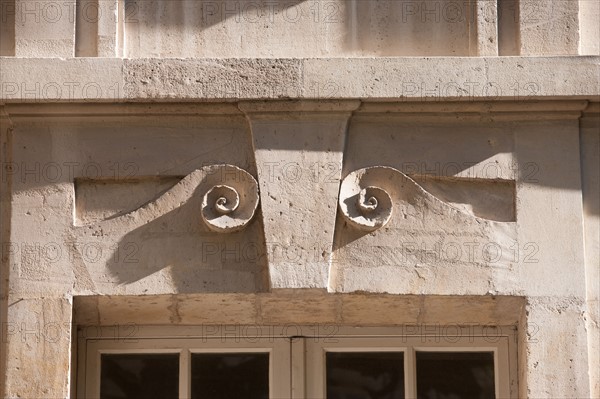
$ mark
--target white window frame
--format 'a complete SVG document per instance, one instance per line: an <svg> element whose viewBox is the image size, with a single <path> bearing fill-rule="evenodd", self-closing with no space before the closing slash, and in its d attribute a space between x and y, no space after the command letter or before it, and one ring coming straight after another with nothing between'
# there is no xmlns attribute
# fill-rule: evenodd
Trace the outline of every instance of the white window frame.
<svg viewBox="0 0 600 399"><path fill-rule="evenodd" d="M110 333L102 335L102 327L95 327L96 335L80 334L78 341L77 396L81 398L98 398L100 386L100 356L104 353L180 353L180 377L179 386L180 398L190 398L191 353L226 353L261 352L270 354L269 389L271 398L326 398L325 358L326 352L374 352L391 351L404 353L406 398L416 398L416 351L479 352L493 352L496 399L518 398L516 332L514 326L494 327L455 326L451 328L421 327L375 327L307 326L231 326L138 326L133 337L116 337ZM114 325L106 328L114 332Z"/></svg>
<svg viewBox="0 0 600 399"><path fill-rule="evenodd" d="M492 352L494 356L495 398L511 398L510 380L509 373L510 367L508 341L509 337L493 337L494 342L490 342L489 337L473 336L465 338L455 336L450 338L457 341L450 347L448 342L435 342L436 337L430 338L429 342L423 343L424 337L371 336L373 337L349 337L339 338L338 342L334 343L312 342L308 340L306 347L306 358L307 370L306 379L307 397L314 398L326 398L326 373L325 361L327 352L402 352L404 357L405 389L407 398L417 398L416 352Z"/></svg>
<svg viewBox="0 0 600 399"><path fill-rule="evenodd" d="M190 388L191 384L191 358L194 353L269 353L270 357L269 366L269 395L273 398L281 398L288 397L290 392L291 364L289 345L289 339L282 338L272 339L260 335L240 337L235 335L194 335L186 337L169 333L168 329L161 327L144 328L144 334L136 338L94 337L87 337L79 338L78 346L79 352L78 360L79 364L77 393L79 398L100 398L100 380L101 358L102 354L179 353L179 398L187 398L191 396Z"/></svg>

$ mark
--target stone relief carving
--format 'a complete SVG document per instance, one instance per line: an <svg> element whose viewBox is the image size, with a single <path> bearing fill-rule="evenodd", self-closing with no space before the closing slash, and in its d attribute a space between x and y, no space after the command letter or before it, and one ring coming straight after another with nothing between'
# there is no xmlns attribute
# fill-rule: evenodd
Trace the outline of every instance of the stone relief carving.
<svg viewBox="0 0 600 399"><path fill-rule="evenodd" d="M390 219L393 209L392 199L385 189L386 182L391 180L389 174L401 173L393 168L385 167L371 167L357 170L349 174L342 182L340 189L339 206L342 213L350 224L361 230L368 231L373 231L385 225Z"/></svg>
<svg viewBox="0 0 600 399"><path fill-rule="evenodd" d="M483 282L491 272L489 265L510 269L516 236L513 223L477 216L483 212L494 216L483 202L476 214L458 206L465 198L453 194L455 185L461 186L464 182L446 181L443 190L430 191L439 181L420 181L390 166L373 166L352 171L341 181L338 201L339 211L329 264L328 288L334 291L353 291L367 288L357 282L378 278L386 278L381 290L392 292L405 292L412 284L418 286L425 275L437 276L441 281L458 271L478 275ZM78 226L80 242L92 242L99 236L114 243L118 249L111 257L100 261L107 266L96 270L94 280L103 280L107 270L110 279L129 284L156 276L170 268L181 281L177 286L196 291L213 290L252 290L269 284L264 278L268 249L260 237L261 224L251 223L258 210L259 192L257 180L244 170L232 165L212 165L196 170L136 209L123 213L108 212L104 219ZM220 286L233 270L245 280L234 287L221 288L187 287L194 272L211 284ZM256 256L231 259L222 256L221 249L239 248L256 250ZM93 205L99 209L116 195L131 193L131 183L110 188L108 198ZM128 254L133 242L136 246L140 266L130 267L116 255ZM106 182L97 182L98 190L85 188L85 195L98 195ZM371 269L370 275L346 281L347 276L364 273ZM87 198L81 198L75 203L85 207ZM166 188L168 181L161 182L156 190ZM510 191L498 191L504 198ZM217 273L213 270L232 270L225 273ZM144 189L143 193L158 192ZM373 259L377 260L376 273ZM473 182L478 185L491 183Z"/></svg>
<svg viewBox="0 0 600 399"><path fill-rule="evenodd" d="M238 231L246 226L252 219L255 213L259 202L258 183L248 172L234 166L228 165L221 165L220 168L223 179L220 180L223 184L217 184L207 191L203 198L202 205L202 217L208 228L215 232L224 233Z"/></svg>
<svg viewBox="0 0 600 399"><path fill-rule="evenodd" d="M92 213L96 209L90 209L89 203L94 201L93 208L103 208L105 215L101 214L86 218L77 217L76 225L87 225L106 222L135 218L147 214L146 209L151 208L162 213L172 210L178 205L172 199L178 199L180 205L187 200L192 193L188 191L187 187L201 185L205 187L202 199L201 215L202 220L211 231L222 233L240 231L252 220L257 209L259 200L258 183L251 174L235 166L226 164L208 166L189 174L177 183L173 183L169 186L163 184L164 188L155 183L154 193L162 188L157 197L144 205L140 200L144 195L153 192L147 189L143 191L134 189L147 183L145 180L126 181L113 186L104 181L100 182L87 181L77 187L78 196L76 204L77 210L76 215ZM140 204L136 208L126 212L117 213L111 212L111 204L116 198L131 197L132 193L135 198L129 202ZM103 197L101 191L107 191Z"/></svg>
<svg viewBox="0 0 600 399"><path fill-rule="evenodd" d="M207 166L193 171L153 199L131 211L91 223L75 225L73 240L79 249L94 250L93 256L82 254L80 262L75 265L83 276L89 273L89 279L79 279L77 289L81 292L103 292L106 288L112 293L144 293L148 286L160 287L161 292L255 292L264 290L268 283L265 249L261 222L255 219L259 201L258 183L250 173L236 166L224 164ZM118 189L112 187L102 201L95 199L97 208L101 203L109 207L114 196L132 195L141 192L130 189L140 182L123 183ZM97 191L86 189L85 193L101 194L102 187ZM79 204L85 205L85 198L80 198ZM105 183L98 181L99 186Z"/></svg>
<svg viewBox="0 0 600 399"><path fill-rule="evenodd" d="M469 276L469 284L464 285L464 293L495 292L492 275L509 274L519 261L519 251L516 232L516 223L486 219L475 215L431 193L409 176L394 168L385 166L376 166L359 169L349 173L340 185L339 210L329 277L329 290L337 292L349 292L372 289L373 281L377 281L377 291L391 293L414 292L428 292L442 289L461 276Z"/></svg>
<svg viewBox="0 0 600 399"><path fill-rule="evenodd" d="M103 221L113 219L131 212L158 198L182 180L181 176L171 176L147 177L128 179L77 179L75 185L75 226L91 225Z"/></svg>
<svg viewBox="0 0 600 399"><path fill-rule="evenodd" d="M502 214L498 215L491 211L486 212L490 217L483 217L459 206L446 199L447 195L441 197L442 192L438 192L436 185L441 184L431 179L420 181L412 178L397 169L386 166L376 166L364 168L351 172L342 182L340 187L339 208L349 224L360 230L368 232L376 230L386 225L392 216L394 205L390 193L396 189L392 187L394 180L399 178L408 180L422 192L440 202L445 204L470 216L485 219L501 221L514 221ZM481 184L491 184L486 182ZM507 200L504 202L513 202Z"/></svg>

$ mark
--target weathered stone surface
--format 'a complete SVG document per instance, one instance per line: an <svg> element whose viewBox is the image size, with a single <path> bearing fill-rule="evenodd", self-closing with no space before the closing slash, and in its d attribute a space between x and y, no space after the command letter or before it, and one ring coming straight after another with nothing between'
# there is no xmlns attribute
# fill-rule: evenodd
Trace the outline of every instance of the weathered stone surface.
<svg viewBox="0 0 600 399"><path fill-rule="evenodd" d="M30 302L56 293L91 296L77 300L77 324L92 326L120 322L130 330L144 323L221 325L232 324L325 324L334 329L344 325L377 326L463 324L535 326L540 320L522 314L525 297L531 312L545 312L548 304L571 303L590 317L586 323L570 313L571 326L547 309L561 330L578 338L569 351L595 349L593 264L583 248L594 248L593 223L597 214L588 198L584 221L579 177L581 173L577 118L587 103L579 100L530 103L374 103L353 101L301 102L291 101L212 105L207 104L58 105L8 105L4 129L13 124L6 142L12 158L18 160L10 171L11 208L10 239L13 244L6 257L12 301L24 298ZM236 165L257 178L261 200L257 214L242 231L222 235L207 229L201 215L203 195L223 179L201 188L195 172L223 162ZM337 203L348 195L339 189L342 178L364 166L397 171L373 185L387 191L394 207L388 223L367 234L345 225ZM543 354L529 344L525 335L518 343L528 349L520 360L524 392L587 395L594 389L594 374L582 379L575 375L593 367L593 355L567 371L568 384L528 383L535 377L556 373L546 358L547 369L531 368ZM431 253L437 245L451 242L481 261L452 262ZM414 264L393 257L414 240L424 245L416 248ZM169 180L158 188L127 191L126 187L163 178ZM595 132L596 113L588 111L584 132ZM491 201L482 194L493 184L505 185ZM540 152L537 143L550 135L555 145ZM291 164L301 167L302 176L282 168ZM499 248L502 261L491 262L492 250ZM352 294L325 294L323 288L341 292L366 291ZM594 139L581 140L592 155ZM560 342L557 330L548 335L549 342ZM110 200L126 194L132 197L123 202ZM237 174L228 185L244 183ZM596 181L590 173L583 187ZM568 247L556 246L556 239L569 243ZM569 284L564 284L564 270L569 270ZM310 286L321 290L297 290ZM68 388L58 384L54 392ZM373 295L385 292L404 295Z"/></svg>
<svg viewBox="0 0 600 399"><path fill-rule="evenodd" d="M345 138L344 134L351 110L358 106L358 102L337 103L337 110L327 112L319 111L316 104L283 105L283 109L276 109L274 113L265 113L260 104L257 110L250 104L242 104L240 108L246 112L251 126L257 167L261 170L259 178L271 288L324 288L327 283L329 259L333 242L333 229Z"/></svg>
<svg viewBox="0 0 600 399"><path fill-rule="evenodd" d="M184 0L177 3L150 3L143 1L133 1L128 5L129 17L125 26L125 56L133 58L148 57L316 57L444 55L479 55L477 51L471 49L471 42L498 46L495 41L489 42L489 35L479 38L471 33L490 24L492 29L496 22L494 8L482 1L479 8L467 3L403 3L392 0L385 0L374 3L369 2L336 0L327 2L295 1L260 3L243 3L231 1L200 2ZM155 29L157 25L168 27L169 35L156 35Z"/></svg>
<svg viewBox="0 0 600 399"><path fill-rule="evenodd" d="M149 201L158 197L181 180L177 177L134 179L127 181L113 180L79 179L75 187L75 225L81 225L91 224L129 213L141 207Z"/></svg>
<svg viewBox="0 0 600 399"><path fill-rule="evenodd" d="M600 29L598 29L598 20L600 17L600 3L593 1L580 1L579 4L580 50L579 55L600 55Z"/></svg>
<svg viewBox="0 0 600 399"><path fill-rule="evenodd" d="M436 58L423 59L381 58L368 58L356 59L351 62L345 59L319 59L307 60L304 64L304 84L306 88L317 87L316 96L328 98L361 98L379 100L394 98L410 100L431 101L447 99L470 100L477 98L492 100L506 99L511 100L540 97L560 98L563 91L568 91L573 98L587 98L586 93L591 90L597 92L599 63L597 57L581 58L563 57L560 68L556 63L556 59L540 57L532 58L494 57L486 58ZM574 80L574 70L579 70L579 76Z"/></svg>
<svg viewBox="0 0 600 399"><path fill-rule="evenodd" d="M565 55L570 54L578 54L580 41L579 10L580 4L588 1L560 1L552 0L545 2L539 2L531 0L524 0L519 2L519 34L521 46L520 54L525 56L547 54Z"/></svg>
<svg viewBox="0 0 600 399"><path fill-rule="evenodd" d="M573 395L573 392L580 392L581 396L590 397L590 377L588 373L588 367L587 336L585 328L585 322L581 317L584 307L583 301L572 298L559 299L545 297L531 298L526 308L527 320L524 327L527 333L524 358L527 363L523 369L526 383L524 387L527 397L563 397ZM543 367L549 362L553 362L554 367Z"/></svg>
<svg viewBox="0 0 600 399"><path fill-rule="evenodd" d="M13 14L15 26L14 36L15 48L15 56L20 57L73 57L75 53L75 26L76 0L57 2L26 0L15 0L13 7L7 2L3 2L3 15Z"/></svg>
<svg viewBox="0 0 600 399"><path fill-rule="evenodd" d="M126 98L123 74L123 59L76 58L60 59L0 58L0 97L2 101L41 103L70 102L95 102L111 100L122 100Z"/></svg>
<svg viewBox="0 0 600 399"><path fill-rule="evenodd" d="M64 298L47 298L25 299L11 298L9 310L9 321L3 323L2 332L3 338L6 342L6 351L5 355L6 366L4 378L5 388L4 397L68 397L70 388L69 377L71 370L71 342L72 300Z"/></svg>
<svg viewBox="0 0 600 399"><path fill-rule="evenodd" d="M126 89L126 97L140 99L146 98L154 100L161 98L181 99L208 98L235 99L243 98L262 99L292 98L298 96L298 91L302 88L301 79L302 61L291 59L227 59L185 60L173 59L166 62L162 59L123 60L123 78Z"/></svg>
<svg viewBox="0 0 600 399"><path fill-rule="evenodd" d="M63 57L86 56L142 58L149 57L211 58L230 57L305 57L443 56L531 55L597 54L598 32L592 29L599 13L594 1L504 1L498 5L491 1L458 2L446 0L430 3L384 0L372 2L333 0L326 2L296 0L246 3L230 0L161 2L129 1L125 4L111 0L98 3L83 1L58 2L23 0L5 0L2 7L4 32L2 55L17 56Z"/></svg>
<svg viewBox="0 0 600 399"><path fill-rule="evenodd" d="M585 314L586 327L588 334L589 373L591 388L591 397L600 396L600 248L598 238L600 234L600 170L598 166L600 162L600 108L597 104L593 104L581 120L581 155L584 233L586 288L586 300L587 310Z"/></svg>
<svg viewBox="0 0 600 399"><path fill-rule="evenodd" d="M495 293L494 270L499 268L514 269L516 262L511 255L510 247L518 246L515 223L500 223L474 217L440 200L422 189L416 182L397 170L389 167L372 167L357 171L345 178L340 193L340 214L337 219L335 243L328 288L335 292L372 291L375 286L377 291L400 294L428 294L433 293L467 295ZM367 200L376 206L371 210L364 207L358 193L366 188L373 199Z"/></svg>
<svg viewBox="0 0 600 399"><path fill-rule="evenodd" d="M593 185L597 179L587 164L593 162L597 120L593 105L582 120L580 142L578 120L587 101L473 103L382 103L351 101L288 101L229 104L7 105L3 125L12 169L2 169L10 194L10 243L2 271L9 277L9 303L32 302L55 295L77 296L75 318L85 334L98 330L94 326L120 322L128 335L143 325L323 325L334 330L341 326L404 326L445 329L458 325L516 326L520 331L519 384L522 396L590 396L596 386L593 350L597 347L595 265L595 219ZM238 233L222 234L208 230L201 216L203 195L220 182L232 187L244 182L241 175L203 185L200 175L225 162L255 175L261 199L256 215ZM337 203L349 195L339 187L343 178L365 166L395 172L366 186L384 189L393 201L390 221L367 234L345 224ZM583 351L589 355L555 367L546 347L537 347L528 339L545 319L556 321L543 338L568 354ZM46 389L11 385L12 393L60 394L68 388L59 377ZM444 254L452 257L457 243L468 261L452 262L431 252L447 243ZM419 243L412 263L394 257L414 241ZM25 311L16 305L5 308L7 321L20 320ZM22 366L6 357L7 376ZM8 340L5 354L26 350ZM283 168L292 164L301 168L301 176ZM540 149L538 144L551 136L553 144ZM564 336L576 338L565 345Z"/></svg>
<svg viewBox="0 0 600 399"><path fill-rule="evenodd" d="M13 222L10 251L11 273L20 278L11 279L12 289L22 296L36 297L58 291L85 294L147 293L157 289L164 293L231 290L258 291L267 289L266 255L260 220L247 215L248 228L227 237L211 232L202 220L201 206L204 193L221 181L236 186L245 184L241 174L210 170L207 177L215 182L193 195L195 185L182 182L178 190L171 186L166 193L128 190L128 186L137 186L137 181L151 181L161 177L178 181L195 170L224 162L254 171L256 167L250 156L251 142L241 114L236 107L204 107L192 108L196 116L175 116L167 122L147 116L141 118L134 116L148 108L131 109L129 115L138 122L123 125L122 117L115 117L110 109L94 123L71 114L37 125L42 119L13 116L19 125L13 153L20 161L14 164L13 200L19 198ZM86 206L86 189L79 190L77 181L96 186L92 203ZM91 207L106 216L90 220L76 216ZM128 196L136 206L123 214L123 201L112 201L116 197ZM122 151L114 152L106 149L118 141ZM251 210L259 200L255 191ZM148 136L148 126L153 126L154 132ZM43 140L35 139L44 130ZM97 128L106 132L97 136Z"/></svg>
<svg viewBox="0 0 600 399"><path fill-rule="evenodd" d="M536 171L533 175L523 168L517 177L517 198L516 207L518 236L519 242L523 244L522 263L517 280L508 279L499 281L502 290L507 289L514 290L519 280L530 282L526 287L520 287L520 291L525 290L533 296L548 296L584 298L585 282L583 239L583 224L581 192L580 148L577 119L551 122L521 123L515 130L515 155L520 164L530 163L535 166ZM555 145L540 152L539 143L542 138L546 140L552 140ZM565 272L568 274L569 284L564 284ZM554 229L548 229L549 224L557 227Z"/></svg>
<svg viewBox="0 0 600 399"><path fill-rule="evenodd" d="M76 324L83 326L135 325L139 327L156 324L243 326L264 325L289 326L290 330L306 327L310 328L344 326L405 326L418 335L418 329L455 327L459 325L486 326L515 326L524 314L525 298L521 297L489 296L432 296L369 294L330 294L323 290L311 289L283 289L269 293L249 294L194 294L139 296L76 296L74 300ZM313 335L319 332L313 329Z"/></svg>
<svg viewBox="0 0 600 399"><path fill-rule="evenodd" d="M600 49L600 4L590 0L448 1L287 1L283 2L87 0L63 1L1 0L0 8L0 397L63 398L87 391L83 380L75 387L86 352L76 346L87 338L121 339L164 336L171 339L262 331L272 335L333 337L364 327L373 332L455 339L455 332L502 333L510 348L498 362L513 398L600 397L599 235ZM293 356L302 356L304 348L292 345ZM311 367L300 364L290 375Z"/></svg>
<svg viewBox="0 0 600 399"><path fill-rule="evenodd" d="M123 101L167 101L174 102L194 100L320 99L351 99L433 101L450 100L470 101L475 100L503 100L521 101L538 98L555 99L595 99L600 93L598 74L600 70L599 57L546 57L524 58L502 57L476 58L350 58L292 59L138 59L131 60L82 58L78 59L32 59L0 58L0 99L6 102Z"/></svg>
<svg viewBox="0 0 600 399"><path fill-rule="evenodd" d="M127 291L141 294L166 288L178 292L220 292L224 291L241 292L263 291L263 280L266 273L262 260L263 248L258 243L260 239L260 222L252 221L259 201L256 182L251 175L239 168L229 165L210 165L197 170L191 173L159 197L131 212L105 220L76 227L73 231L74 242L84 248L96 248L100 242L107 251L97 251L92 254L82 253L79 267L90 272L88 276L77 284L80 290L107 293L112 291L111 285L128 285ZM238 193L238 206L229 213L221 214L211 210L220 200L214 189L226 185ZM231 250L224 249L230 243ZM216 262L218 253L222 255ZM232 234L226 236L219 233Z"/></svg>

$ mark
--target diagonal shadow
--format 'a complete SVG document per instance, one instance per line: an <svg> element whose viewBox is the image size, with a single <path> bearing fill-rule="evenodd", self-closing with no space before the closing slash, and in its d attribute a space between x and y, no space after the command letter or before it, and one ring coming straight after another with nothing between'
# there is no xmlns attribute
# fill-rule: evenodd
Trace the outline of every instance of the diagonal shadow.
<svg viewBox="0 0 600 399"><path fill-rule="evenodd" d="M120 284L128 285L137 283L157 273L167 273L158 280L167 287L171 285L174 291L179 293L224 292L254 292L267 290L267 269L264 238L262 232L260 212L241 232L222 234L211 232L201 218L202 194L205 187L200 183L188 201L176 208L126 233L119 241L116 248L106 264L112 276Z"/></svg>

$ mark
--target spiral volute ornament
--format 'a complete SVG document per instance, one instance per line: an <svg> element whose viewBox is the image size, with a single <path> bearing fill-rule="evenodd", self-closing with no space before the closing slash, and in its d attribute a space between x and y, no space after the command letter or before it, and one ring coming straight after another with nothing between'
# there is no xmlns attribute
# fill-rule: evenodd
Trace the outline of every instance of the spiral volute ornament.
<svg viewBox="0 0 600 399"><path fill-rule="evenodd" d="M239 193L233 188L226 185L217 185L208 191L204 197L203 209L209 208L209 204L214 203L214 209L216 213L223 215L229 214L235 211L239 206Z"/></svg>
<svg viewBox="0 0 600 399"><path fill-rule="evenodd" d="M259 199L258 184L252 175L241 169L231 165L213 165L207 179L207 185L210 187L203 196L201 213L203 220L208 228L213 231L223 233L236 232L245 227L252 219L256 211Z"/></svg>
<svg viewBox="0 0 600 399"><path fill-rule="evenodd" d="M365 168L350 173L342 182L340 191L339 204L340 209L349 224L358 229L370 232L382 227L387 224L391 217L393 209L393 203L390 194L383 188L381 183L372 172L376 168Z"/></svg>

